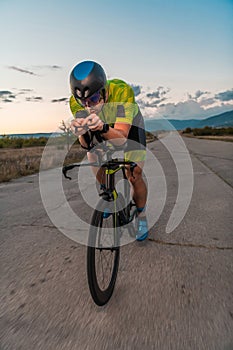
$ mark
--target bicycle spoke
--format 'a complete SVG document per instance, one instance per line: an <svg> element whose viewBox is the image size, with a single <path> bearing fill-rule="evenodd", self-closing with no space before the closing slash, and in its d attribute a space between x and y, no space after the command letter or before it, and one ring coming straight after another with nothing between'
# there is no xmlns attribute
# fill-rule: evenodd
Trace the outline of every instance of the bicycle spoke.
<svg viewBox="0 0 233 350"><path fill-rule="evenodd" d="M119 255L120 253L118 241L119 230L118 217L116 213L112 213L112 207L104 200L100 200L99 205L97 205L97 209L94 214L92 220L92 225L90 229L88 253L87 259L88 263L88 281L91 294L97 305L104 305L108 301L112 294L116 279L119 262ZM106 209L106 207L110 210L110 214L107 218L103 218L103 213Z"/></svg>
<svg viewBox="0 0 233 350"><path fill-rule="evenodd" d="M106 233L103 232L103 228L105 231L110 222L112 227L112 214L109 218L103 219L103 217L101 217L100 226L98 229L98 245L96 250L97 270L97 275L99 275L101 283L101 287L104 289L109 283L111 278L111 276L113 269L113 263L115 254L114 253L114 232L115 228L111 227L112 233L112 234L108 232ZM105 227L100 227L103 226Z"/></svg>

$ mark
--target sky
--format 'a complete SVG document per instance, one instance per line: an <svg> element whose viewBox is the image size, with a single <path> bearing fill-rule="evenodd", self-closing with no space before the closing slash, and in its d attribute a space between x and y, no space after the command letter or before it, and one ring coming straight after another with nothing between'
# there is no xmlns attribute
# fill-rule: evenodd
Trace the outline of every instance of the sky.
<svg viewBox="0 0 233 350"><path fill-rule="evenodd" d="M145 118L202 119L233 109L233 43L232 39L233 27L233 0L146 0L142 1L128 0L109 1L51 0L0 0L0 19L1 41L0 68L0 134L42 132L52 132L57 130L60 122L71 117L68 101L70 95L69 74L75 65L84 60L93 60L101 64L105 70L109 79L116 78L122 79L133 86L137 101Z"/></svg>

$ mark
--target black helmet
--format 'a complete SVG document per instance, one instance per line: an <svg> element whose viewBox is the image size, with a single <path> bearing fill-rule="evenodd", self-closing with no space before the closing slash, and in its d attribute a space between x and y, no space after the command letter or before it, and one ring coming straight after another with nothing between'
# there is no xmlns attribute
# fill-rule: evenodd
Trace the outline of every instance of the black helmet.
<svg viewBox="0 0 233 350"><path fill-rule="evenodd" d="M72 71L70 75L70 81L71 91L74 97L81 99L85 99L91 96L96 92L104 88L106 83L106 75L102 67L97 63L93 61L83 61L75 66Z"/></svg>

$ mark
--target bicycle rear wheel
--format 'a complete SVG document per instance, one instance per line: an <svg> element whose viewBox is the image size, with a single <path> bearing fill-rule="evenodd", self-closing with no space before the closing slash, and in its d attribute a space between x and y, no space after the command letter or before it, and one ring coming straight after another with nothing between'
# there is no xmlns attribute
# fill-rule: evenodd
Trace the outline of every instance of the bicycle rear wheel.
<svg viewBox="0 0 233 350"><path fill-rule="evenodd" d="M101 200L98 204L97 208L93 213L89 235L87 253L87 268L88 282L91 295L94 301L97 305L101 306L107 303L111 297L114 289L118 270L120 254L119 242L120 238L118 219L117 213L112 208L114 203Z"/></svg>

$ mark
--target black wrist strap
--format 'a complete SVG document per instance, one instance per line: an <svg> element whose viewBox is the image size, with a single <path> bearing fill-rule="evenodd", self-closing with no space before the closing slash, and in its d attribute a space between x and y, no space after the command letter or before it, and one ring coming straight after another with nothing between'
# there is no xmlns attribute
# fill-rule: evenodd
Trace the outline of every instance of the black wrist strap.
<svg viewBox="0 0 233 350"><path fill-rule="evenodd" d="M96 146L93 141L94 135L96 138L96 139L99 143L103 142L103 139L99 131L95 131L95 132L88 131L88 132L83 135L82 135L87 145L87 147L83 146L80 142L81 148L82 148L88 151L89 151Z"/></svg>
<svg viewBox="0 0 233 350"><path fill-rule="evenodd" d="M89 146L91 141L91 137L89 133L90 132L86 132L86 133L82 135L85 141L89 148Z"/></svg>
<svg viewBox="0 0 233 350"><path fill-rule="evenodd" d="M103 138L100 131L95 131L94 134L96 138L96 139L99 143L103 142Z"/></svg>
<svg viewBox="0 0 233 350"><path fill-rule="evenodd" d="M82 135L82 136L84 140L87 145L87 147L83 146L81 143L80 141L81 148L82 148L89 151L91 149L90 144L91 146L91 137L89 132L87 131L86 133Z"/></svg>
<svg viewBox="0 0 233 350"><path fill-rule="evenodd" d="M101 135L107 133L109 130L109 124L108 123L104 123L103 126L103 128L100 132Z"/></svg>
<svg viewBox="0 0 233 350"><path fill-rule="evenodd" d="M85 147L81 144L80 143L81 147L82 148L89 151L91 149L89 147Z"/></svg>

